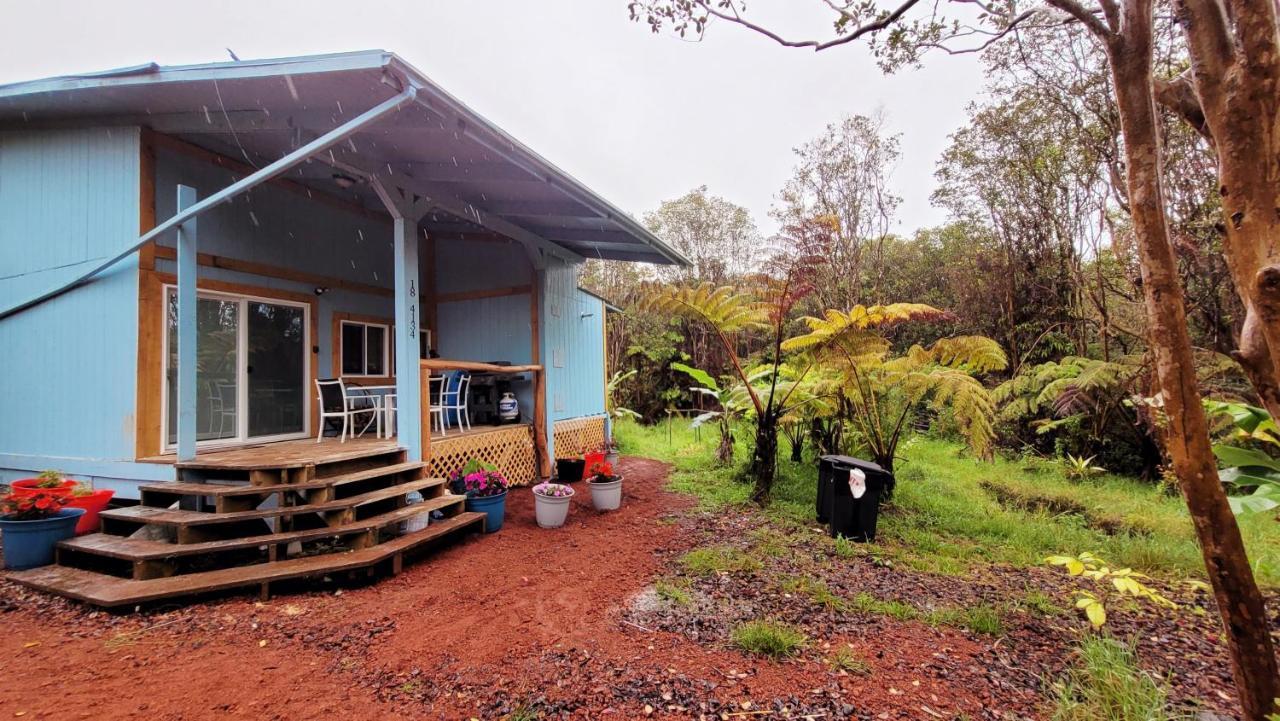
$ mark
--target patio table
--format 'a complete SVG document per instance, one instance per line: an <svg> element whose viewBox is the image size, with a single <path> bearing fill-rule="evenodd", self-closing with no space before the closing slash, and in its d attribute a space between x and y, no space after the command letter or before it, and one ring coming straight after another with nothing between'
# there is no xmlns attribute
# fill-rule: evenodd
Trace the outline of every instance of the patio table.
<svg viewBox="0 0 1280 721"><path fill-rule="evenodd" d="M348 391L357 390L366 392L355 396L348 397L374 398L380 421L378 425L378 435L387 438L391 438L393 433L393 426L392 408L386 401L388 396L393 396L396 389L395 384L383 385L364 385L352 384L348 387ZM369 394L376 393L376 397Z"/></svg>

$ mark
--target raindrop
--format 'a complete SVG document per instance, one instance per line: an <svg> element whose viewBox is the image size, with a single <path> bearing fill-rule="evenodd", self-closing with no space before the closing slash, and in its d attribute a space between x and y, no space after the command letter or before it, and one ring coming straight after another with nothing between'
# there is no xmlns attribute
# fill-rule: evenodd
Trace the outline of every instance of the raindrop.
<svg viewBox="0 0 1280 721"><path fill-rule="evenodd" d="M390 163L387 163L387 166L386 164L388 175L392 175L393 173L392 167Z"/></svg>
<svg viewBox="0 0 1280 721"><path fill-rule="evenodd" d="M377 272L376 269L373 273L373 277L375 281L379 281L379 277Z"/></svg>
<svg viewBox="0 0 1280 721"><path fill-rule="evenodd" d="M457 160L456 156L452 156L452 161L455 167L459 167L459 164Z"/></svg>
<svg viewBox="0 0 1280 721"><path fill-rule="evenodd" d="M348 137L347 142L351 149L354 154L359 152L354 142L354 138Z"/></svg>
<svg viewBox="0 0 1280 721"><path fill-rule="evenodd" d="M260 224L254 212L250 210L249 215L251 221L255 227L260 227Z"/></svg>
<svg viewBox="0 0 1280 721"><path fill-rule="evenodd" d="M299 101L299 95L290 75L285 75L284 78L289 91L294 101Z"/></svg>
<svg viewBox="0 0 1280 721"><path fill-rule="evenodd" d="M336 101L338 112L340 115L344 113L340 99Z"/></svg>
<svg viewBox="0 0 1280 721"><path fill-rule="evenodd" d="M352 260L351 258L350 262L352 269L355 269L356 268L356 264L353 258Z"/></svg>
<svg viewBox="0 0 1280 721"><path fill-rule="evenodd" d="M25 122L29 122L28 112L24 111L22 113L23 121Z"/></svg>
<svg viewBox="0 0 1280 721"><path fill-rule="evenodd" d="M202 107L206 122L206 124L212 124L212 119L207 105L202 105Z"/></svg>
<svg viewBox="0 0 1280 721"><path fill-rule="evenodd" d="M358 237L360 241L364 240L363 230L359 228L357 230Z"/></svg>

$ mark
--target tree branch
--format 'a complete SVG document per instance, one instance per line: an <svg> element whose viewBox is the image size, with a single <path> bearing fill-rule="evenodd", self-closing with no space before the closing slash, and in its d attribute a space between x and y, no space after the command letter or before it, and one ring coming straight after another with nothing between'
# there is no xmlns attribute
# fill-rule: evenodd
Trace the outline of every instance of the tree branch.
<svg viewBox="0 0 1280 721"><path fill-rule="evenodd" d="M707 14L725 21L740 25L766 37L785 47L802 48L813 48L815 52L846 44L863 36L881 31L893 24L898 20L911 8L917 4L920 0L907 0L891 12L878 20L858 27L844 35L828 41L806 40L789 40L763 26L747 20L738 12L735 4L729 3L730 13L712 7L708 0L696 0L696 4L702 8Z"/></svg>
<svg viewBox="0 0 1280 721"><path fill-rule="evenodd" d="M1115 35L1109 26L1098 18L1094 10L1086 8L1074 0L1046 0L1049 5L1068 14L1080 22L1092 33L1098 38L1109 43Z"/></svg>
<svg viewBox="0 0 1280 721"><path fill-rule="evenodd" d="M1212 145L1214 141L1198 96L1197 97L1189 69L1172 80L1154 79L1155 97L1158 102L1173 112L1186 122Z"/></svg>

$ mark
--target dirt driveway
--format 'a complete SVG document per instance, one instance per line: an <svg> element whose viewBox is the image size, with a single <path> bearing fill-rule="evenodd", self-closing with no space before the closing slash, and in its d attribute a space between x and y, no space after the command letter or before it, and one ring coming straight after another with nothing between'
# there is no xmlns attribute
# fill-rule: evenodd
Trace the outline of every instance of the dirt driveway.
<svg viewBox="0 0 1280 721"><path fill-rule="evenodd" d="M869 679L831 671L815 658L778 663L746 656L715 643L697 644L685 635L652 630L626 620L628 606L670 559L694 544L680 518L689 501L662 490L666 468L655 460L627 459L625 505L619 513L597 514L582 487L564 529L537 529L528 489L511 493L504 530L448 547L409 566L401 576L363 587L323 585L261 603L240 596L117 616L5 584L0 585L0 656L5 659L0 695L0 718L115 719L497 719L530 709L538 713L521 718L806 718L951 718L961 712L981 717L993 689L974 689L966 676L921 672L940 652L961 666L975 663L984 649L963 635L926 627L885 625L882 640L893 650Z"/></svg>

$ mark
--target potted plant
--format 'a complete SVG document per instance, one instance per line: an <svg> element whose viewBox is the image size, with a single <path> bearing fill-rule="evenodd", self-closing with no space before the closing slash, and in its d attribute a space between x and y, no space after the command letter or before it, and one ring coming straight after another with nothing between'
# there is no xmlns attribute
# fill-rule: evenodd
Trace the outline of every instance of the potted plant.
<svg viewBox="0 0 1280 721"><path fill-rule="evenodd" d="M568 515L570 500L575 493L571 487L558 483L544 482L533 487L533 493L535 497L535 513L537 524L544 528L556 528L563 525Z"/></svg>
<svg viewBox="0 0 1280 721"><path fill-rule="evenodd" d="M52 495L69 497L79 482L74 480L68 479L59 471L50 469L43 471L36 477L16 480L11 485L13 495L30 495L36 492L42 492Z"/></svg>
<svg viewBox="0 0 1280 721"><path fill-rule="evenodd" d="M9 569L21 570L53 563L55 545L60 541L73 537L77 520L86 512L82 508L64 508L70 497L39 491L31 494L17 495L11 494L0 499L0 542L3 546L4 565Z"/></svg>
<svg viewBox="0 0 1280 721"><path fill-rule="evenodd" d="M617 443L614 439L611 438L605 441L605 460L612 464L616 464L619 460L619 447Z"/></svg>
<svg viewBox="0 0 1280 721"><path fill-rule="evenodd" d="M600 511L616 510L621 506L623 476L614 474L613 465L605 460L592 466L588 480L588 484L590 488L593 506Z"/></svg>
<svg viewBox="0 0 1280 721"><path fill-rule="evenodd" d="M493 465L473 459L452 474L450 479L452 492L466 495L465 509L470 512L482 512L487 514L485 533L492 533L502 529L505 513L505 500L509 484L507 480Z"/></svg>
<svg viewBox="0 0 1280 721"><path fill-rule="evenodd" d="M584 455L584 471L581 475L581 479L587 479L590 475L590 471L598 464L606 461L606 453L603 447L597 450L587 451Z"/></svg>
<svg viewBox="0 0 1280 721"><path fill-rule="evenodd" d="M66 508L81 508L86 511L77 522L75 530L75 535L82 535L97 531L100 524L99 515L101 511L105 509L114 495L114 490L108 489L94 490L90 485L81 483L73 488Z"/></svg>

